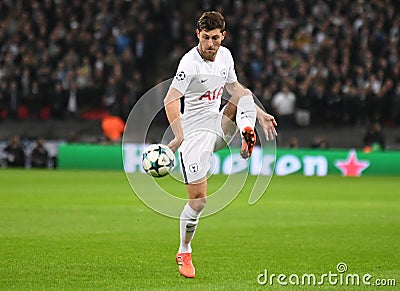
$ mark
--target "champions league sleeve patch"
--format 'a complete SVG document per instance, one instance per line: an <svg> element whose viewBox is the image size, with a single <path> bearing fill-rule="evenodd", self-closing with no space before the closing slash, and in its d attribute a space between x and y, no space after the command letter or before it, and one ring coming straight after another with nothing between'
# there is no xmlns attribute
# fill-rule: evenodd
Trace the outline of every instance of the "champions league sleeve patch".
<svg viewBox="0 0 400 291"><path fill-rule="evenodd" d="M175 80L181 81L185 79L186 77L185 73L182 71L181 71L177 73L175 77L177 79Z"/></svg>

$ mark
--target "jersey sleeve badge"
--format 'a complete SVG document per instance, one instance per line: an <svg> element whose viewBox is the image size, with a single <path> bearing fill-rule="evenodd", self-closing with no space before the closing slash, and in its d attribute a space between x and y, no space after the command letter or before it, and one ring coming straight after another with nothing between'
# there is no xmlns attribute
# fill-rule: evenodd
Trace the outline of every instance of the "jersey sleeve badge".
<svg viewBox="0 0 400 291"><path fill-rule="evenodd" d="M227 79L227 68L226 70L225 68L221 70L221 74L224 80L226 81Z"/></svg>
<svg viewBox="0 0 400 291"><path fill-rule="evenodd" d="M185 79L186 77L186 73L185 75L184 71L181 71L177 73L175 77L177 79L175 80L181 81Z"/></svg>

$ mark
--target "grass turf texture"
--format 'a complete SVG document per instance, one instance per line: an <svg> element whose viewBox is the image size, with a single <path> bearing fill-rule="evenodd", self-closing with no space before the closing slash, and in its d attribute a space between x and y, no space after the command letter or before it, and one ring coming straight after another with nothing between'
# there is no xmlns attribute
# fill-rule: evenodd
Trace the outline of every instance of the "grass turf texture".
<svg viewBox="0 0 400 291"><path fill-rule="evenodd" d="M145 207L131 191L124 173L115 172L75 171L1 170L0 178L0 289L140 289L247 290L276 288L291 290L294 286L281 286L275 281L273 286L258 286L256 277L265 269L274 274L310 274L337 273L336 266L340 261L348 265L347 273L370 274L375 278L387 279L394 278L400 285L400 192L400 179L396 177L372 177L346 178L335 176L321 178L297 176L273 177L267 192L255 206L247 205L248 194L243 193L222 212L201 220L193 244L193 258L197 271L196 279L185 279L179 275L174 259L178 244L178 221L158 214ZM331 286L326 282L320 289L372 290L372 287ZM177 191L182 191L182 185L177 185ZM300 289L309 290L310 286L304 286ZM225 179L217 176L212 179Z"/></svg>

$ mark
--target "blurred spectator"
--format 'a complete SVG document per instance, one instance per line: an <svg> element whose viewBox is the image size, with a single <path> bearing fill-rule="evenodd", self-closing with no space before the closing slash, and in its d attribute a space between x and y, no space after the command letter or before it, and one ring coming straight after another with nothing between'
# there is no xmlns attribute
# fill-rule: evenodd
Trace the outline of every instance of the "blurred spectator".
<svg viewBox="0 0 400 291"><path fill-rule="evenodd" d="M276 87L278 86L274 83L272 83L269 85L264 87L263 91L261 96L257 96L259 97L262 104L266 109L267 111L271 109L272 107L271 102L272 104L272 101L273 93L276 92Z"/></svg>
<svg viewBox="0 0 400 291"><path fill-rule="evenodd" d="M21 104L21 97L17 83L14 79L10 84L9 86L8 95L8 110L10 117L15 118L19 117L18 116L18 109Z"/></svg>
<svg viewBox="0 0 400 291"><path fill-rule="evenodd" d="M311 145L311 148L316 149L327 149L329 148L329 144L327 142L326 138L322 136L318 136L314 138Z"/></svg>
<svg viewBox="0 0 400 291"><path fill-rule="evenodd" d="M295 149L299 148L299 142L297 137L292 137L289 139L288 146L291 149Z"/></svg>
<svg viewBox="0 0 400 291"><path fill-rule="evenodd" d="M4 149L4 151L6 159L5 163L7 167L25 167L25 161L26 159L24 150L20 143L20 139L19 136L15 135L15 136L11 137L8 144Z"/></svg>
<svg viewBox="0 0 400 291"><path fill-rule="evenodd" d="M54 82L54 87L51 92L50 97L52 107L51 108L51 115L53 118L60 119L64 119L66 114L66 108L68 97L69 97L67 91L63 90L61 82Z"/></svg>
<svg viewBox="0 0 400 291"><path fill-rule="evenodd" d="M120 55L130 46L132 41L128 33L126 26L123 26L120 30L116 30L115 32L115 36L117 49L117 53Z"/></svg>
<svg viewBox="0 0 400 291"><path fill-rule="evenodd" d="M374 122L376 123L371 124L368 129L363 139L364 148L363 146L363 148L364 152L368 152L375 151L385 150L385 139L383 134L381 124L378 122Z"/></svg>
<svg viewBox="0 0 400 291"><path fill-rule="evenodd" d="M326 95L326 117L325 115L326 120L330 125L334 126L338 124L342 124L342 105L343 107L342 100L341 89L342 85L340 81L335 81L331 86Z"/></svg>
<svg viewBox="0 0 400 291"><path fill-rule="evenodd" d="M3 80L1 80L0 83L0 120L5 118L8 116L7 103L8 84L7 81Z"/></svg>
<svg viewBox="0 0 400 291"><path fill-rule="evenodd" d="M79 103L80 99L78 87L76 83L75 82L71 82L70 87L68 93L67 109L67 113L68 117L73 118L77 118L79 115Z"/></svg>
<svg viewBox="0 0 400 291"><path fill-rule="evenodd" d="M30 160L32 169L33 168L47 168L48 166L49 157L48 152L45 147L45 140L42 138L38 138L36 142L36 144L31 153Z"/></svg>
<svg viewBox="0 0 400 291"><path fill-rule="evenodd" d="M324 85L321 83L317 83L313 85L309 92L312 106L311 115L311 119L314 124L324 124L326 120L327 112L325 89Z"/></svg>
<svg viewBox="0 0 400 291"><path fill-rule="evenodd" d="M26 106L30 97L31 91L32 82L32 78L30 70L28 67L25 67L22 71L22 73L20 79L21 94L22 100L22 104L23 102Z"/></svg>
<svg viewBox="0 0 400 291"><path fill-rule="evenodd" d="M274 95L272 101L272 107L276 115L279 122L280 127L294 126L295 122L294 116L295 112L296 97L294 93L290 91L288 85L284 83L281 88L281 90Z"/></svg>
<svg viewBox="0 0 400 291"><path fill-rule="evenodd" d="M398 83L395 88L393 98L392 114L394 121L394 122L396 125L400 125L400 83Z"/></svg>
<svg viewBox="0 0 400 291"><path fill-rule="evenodd" d="M91 82L92 80L92 70L89 58L90 57L86 56L82 58L82 62L80 66L77 68L77 72L76 79L77 87L81 89L83 88L87 88Z"/></svg>
<svg viewBox="0 0 400 291"><path fill-rule="evenodd" d="M39 84L36 80L32 82L32 86L31 91L27 98L26 103L27 104L30 118L34 119L38 119L40 116L40 105L41 93L39 88Z"/></svg>
<svg viewBox="0 0 400 291"><path fill-rule="evenodd" d="M123 109L124 110L123 115L124 118L127 118L130 113L131 110L141 96L142 92L141 80L141 76L139 72L135 71L133 74L132 80L129 80L126 85L127 92L126 96L127 96L126 100L126 104L124 104Z"/></svg>
<svg viewBox="0 0 400 291"><path fill-rule="evenodd" d="M105 93L103 97L103 102L105 107L108 112L110 112L114 110L118 111L119 106L118 102L122 97L122 93L121 88L117 82L116 77L113 75L108 78L105 90Z"/></svg>

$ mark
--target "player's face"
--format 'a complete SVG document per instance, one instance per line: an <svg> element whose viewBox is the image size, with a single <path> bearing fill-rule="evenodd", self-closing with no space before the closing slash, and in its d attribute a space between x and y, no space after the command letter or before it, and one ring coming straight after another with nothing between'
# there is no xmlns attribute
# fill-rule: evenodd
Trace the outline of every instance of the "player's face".
<svg viewBox="0 0 400 291"><path fill-rule="evenodd" d="M221 45L221 43L225 36L226 32L221 32L221 30L219 29L216 29L208 31L200 30L202 31L196 30L197 36L199 39L199 43L200 51L202 55L205 59L210 61L214 61L218 50Z"/></svg>

